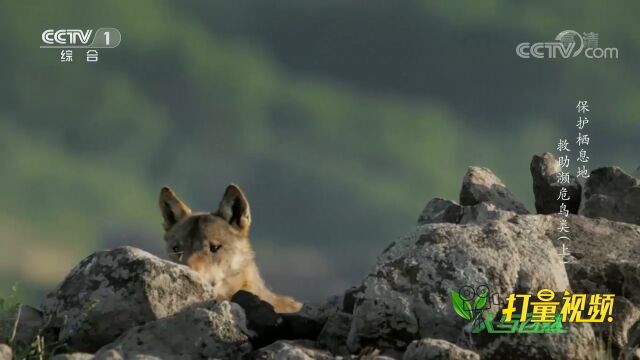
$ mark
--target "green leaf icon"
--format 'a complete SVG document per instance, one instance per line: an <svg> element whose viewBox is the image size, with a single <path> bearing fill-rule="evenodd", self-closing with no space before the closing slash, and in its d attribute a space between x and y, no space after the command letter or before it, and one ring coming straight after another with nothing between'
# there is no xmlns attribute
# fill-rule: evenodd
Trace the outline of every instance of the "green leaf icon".
<svg viewBox="0 0 640 360"><path fill-rule="evenodd" d="M463 318L463 319L470 320L472 315L471 311L468 305L469 301L454 290L451 290L451 295L452 303L453 307L457 314Z"/></svg>
<svg viewBox="0 0 640 360"><path fill-rule="evenodd" d="M486 291L482 291L484 292L482 293L475 299L473 308L476 310L479 310L484 309L485 306L487 302L487 297Z"/></svg>

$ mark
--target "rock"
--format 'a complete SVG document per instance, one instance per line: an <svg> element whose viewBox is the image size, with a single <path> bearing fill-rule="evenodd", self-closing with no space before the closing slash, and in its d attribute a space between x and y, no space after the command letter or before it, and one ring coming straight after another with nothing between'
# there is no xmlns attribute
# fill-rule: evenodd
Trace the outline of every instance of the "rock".
<svg viewBox="0 0 640 360"><path fill-rule="evenodd" d="M533 155L532 160L530 164L530 168L531 174L534 178L534 179L539 177L544 178L554 176L562 170L560 164L556 158L551 152L546 152L541 155Z"/></svg>
<svg viewBox="0 0 640 360"><path fill-rule="evenodd" d="M59 287L49 294L43 304L43 310L46 317L51 317L50 327L59 332L57 339L76 351L92 352L115 339L131 327L174 314L189 305L202 302L215 297L210 285L201 282L199 276L187 267L164 260L139 249L128 247L122 247L109 251L103 251L92 254L75 267Z"/></svg>
<svg viewBox="0 0 640 360"><path fill-rule="evenodd" d="M570 215L567 220L569 227L568 240L560 240L555 232L560 220L555 220L556 226L546 230L550 234L555 234L551 237L557 249L562 246L562 242L566 242L567 249L571 254L569 263L565 264L572 291L579 294L615 294L613 323L594 324L594 329L597 335L603 338L603 342L616 354L623 348L627 346L630 330L638 320L638 312L637 308L640 304L640 265L637 261L640 257L640 226L603 219L593 219L580 216Z"/></svg>
<svg viewBox="0 0 640 360"><path fill-rule="evenodd" d="M355 304L356 299L360 296L364 289L361 285L356 287L352 287L348 289L345 293L343 298L343 302L341 310L352 315ZM393 242L390 246L394 246Z"/></svg>
<svg viewBox="0 0 640 360"><path fill-rule="evenodd" d="M94 355L89 353L71 353L67 354L59 354L53 357L52 360L90 360L94 359Z"/></svg>
<svg viewBox="0 0 640 360"><path fill-rule="evenodd" d="M484 202L471 206L464 206L461 208L461 212L458 224L464 225L465 224L480 224L492 221L507 221L517 215L516 213L500 209L491 203Z"/></svg>
<svg viewBox="0 0 640 360"><path fill-rule="evenodd" d="M394 290L392 285L387 281L371 276L364 281L365 291L355 306L353 318L347 339L347 348L354 353L366 347L372 347L389 349L403 349L413 340L419 337L419 324L413 307L411 295Z"/></svg>
<svg viewBox="0 0 640 360"><path fill-rule="evenodd" d="M616 324L618 317L614 317L613 331L613 342L620 341L616 335L616 328L618 326L620 335L626 337L621 339L623 343L626 339L626 344L620 353L618 359L636 359L640 360L640 321L636 321L636 323L632 325L632 320L637 314L638 309L636 306L633 312L626 309L624 312L626 316L620 320L624 323L621 325ZM628 308L628 304L623 303L623 308ZM614 306L618 307L619 303ZM619 312L614 308L614 311Z"/></svg>
<svg viewBox="0 0 640 360"><path fill-rule="evenodd" d="M635 171L633 175L635 177L639 179L640 179L640 165Z"/></svg>
<svg viewBox="0 0 640 360"><path fill-rule="evenodd" d="M13 340L13 346L17 349L28 348L34 341L44 324L43 314L37 309L27 305L20 305L15 312L11 312L8 322L13 329L16 319L19 316L17 324L15 337ZM9 338L5 338L1 335L11 336L9 333L0 332L0 342L8 342Z"/></svg>
<svg viewBox="0 0 640 360"><path fill-rule="evenodd" d="M405 360L421 360L425 359L444 360L480 360L480 356L475 352L461 348L456 345L441 339L426 338L424 339L413 341L408 347L402 359Z"/></svg>
<svg viewBox="0 0 640 360"><path fill-rule="evenodd" d="M584 202L581 214L585 216L595 218L600 217L616 221L625 222L640 225L640 179L627 174L621 169L617 167L604 167L592 171L585 184L584 195Z"/></svg>
<svg viewBox="0 0 640 360"><path fill-rule="evenodd" d="M534 155L530 165L530 170L533 180L533 189L535 200L535 206L538 214L553 214L559 212L561 204L565 203L569 212L573 214L577 214L580 207L582 192L582 187L575 176L570 176L570 182L567 184L562 184L558 182L557 174L561 171L560 165L554 155L548 152L541 155ZM560 192L563 187L567 190L568 201L558 200Z"/></svg>
<svg viewBox="0 0 640 360"><path fill-rule="evenodd" d="M328 352L318 348L317 344L309 340L301 340L293 341L282 340L276 342L253 353L251 355L248 359L263 360L331 360L336 358Z"/></svg>
<svg viewBox="0 0 640 360"><path fill-rule="evenodd" d="M13 358L12 354L12 350L8 345L4 344L0 344L0 360L12 360Z"/></svg>
<svg viewBox="0 0 640 360"><path fill-rule="evenodd" d="M350 329L353 316L350 314L342 312L336 312L328 318L318 337L318 342L332 353L342 355L347 355L349 351L346 345L347 338Z"/></svg>
<svg viewBox="0 0 640 360"><path fill-rule="evenodd" d="M568 219L569 231L568 235L570 239L566 241L559 239L556 229L559 223L559 219L554 219L555 226L547 230L556 248L560 249L563 241L574 259L565 265L570 281L572 290L576 293L607 293L626 298L636 306L640 306L640 252L640 226L603 219L593 219L571 215Z"/></svg>
<svg viewBox="0 0 640 360"><path fill-rule="evenodd" d="M334 295L329 297L323 301L318 303L304 303L300 311L296 312L297 315L312 319L319 323L324 324L330 316L337 312L343 311L344 299L344 294L340 295Z"/></svg>
<svg viewBox="0 0 640 360"><path fill-rule="evenodd" d="M318 312L323 316L328 317L332 313L336 311L342 311L342 307L344 304L344 294L333 295L326 298L324 302L315 307ZM305 310L305 303L302 310Z"/></svg>
<svg viewBox="0 0 640 360"><path fill-rule="evenodd" d="M347 345L352 353L369 346L381 349L394 349L402 351L414 340L425 338L438 338L455 344L464 339L463 330L469 323L455 313L451 305L450 290L458 290L467 285L475 287L485 283L493 294L497 294L503 299L513 293L534 293L543 288L561 292L570 287L567 274L552 240L557 219L553 216L535 215L510 215L508 219L485 222L473 222L463 225L445 223L421 225L402 239L397 241L380 255L376 267L366 278L355 300L353 319L347 341ZM552 354L552 357L560 357L578 347L592 349L589 341L594 342L593 331L589 328L565 335L566 342L551 346L552 342L541 341L527 345L526 350ZM514 345L528 336L511 336ZM497 341L498 337L490 339Z"/></svg>
<svg viewBox="0 0 640 360"><path fill-rule="evenodd" d="M458 223L460 217L462 212L462 207L458 204L456 202L440 198L435 198L428 202L428 203L420 215L418 221L418 225L433 223L439 223L443 222L454 223Z"/></svg>
<svg viewBox="0 0 640 360"><path fill-rule="evenodd" d="M515 197L507 188L504 184L490 169L481 167L470 167L464 177L460 195L460 205L475 205L482 202L486 202L493 203L499 209L510 211L520 214L527 214L529 213L525 206L519 201Z"/></svg>
<svg viewBox="0 0 640 360"><path fill-rule="evenodd" d="M595 356L598 349L592 328L590 324L584 323L578 324L570 323L564 325L568 332L567 334L550 334L546 336L519 335L515 335L510 334L501 336L496 336L494 341L487 346L479 348L479 352L482 359L517 359L540 360L554 359L558 360L571 359L600 359Z"/></svg>
<svg viewBox="0 0 640 360"><path fill-rule="evenodd" d="M452 223L457 224L480 223L499 220L506 220L516 215L516 213L499 208L495 204L487 202L483 202L473 205L461 206L452 201L436 198L429 202L423 211L418 221L418 225L423 225L435 223Z"/></svg>
<svg viewBox="0 0 640 360"><path fill-rule="evenodd" d="M27 346L31 345L44 325L44 318L42 312L35 308L28 305L21 305L15 341L20 346Z"/></svg>
<svg viewBox="0 0 640 360"><path fill-rule="evenodd" d="M605 344L610 345L613 354L616 358L629 343L629 336L633 327L640 321L640 310L624 297L619 297L615 299L612 316L614 320L613 322L595 323L592 326L596 335L604 339Z"/></svg>
<svg viewBox="0 0 640 360"><path fill-rule="evenodd" d="M188 308L174 315L153 321L143 325L132 328L112 343L100 349L94 357L98 360L111 358L119 356L124 359L130 359L142 356L164 359L206 359L210 358L231 359L239 358L252 350L248 340L244 311L236 304L224 301L219 303L213 302Z"/></svg>

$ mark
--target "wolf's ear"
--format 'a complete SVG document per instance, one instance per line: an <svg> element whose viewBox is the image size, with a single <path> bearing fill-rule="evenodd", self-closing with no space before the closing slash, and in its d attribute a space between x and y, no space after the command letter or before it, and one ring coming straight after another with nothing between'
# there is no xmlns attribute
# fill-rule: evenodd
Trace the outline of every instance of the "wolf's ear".
<svg viewBox="0 0 640 360"><path fill-rule="evenodd" d="M238 186L232 184L228 186L220 203L218 211L219 215L226 220L232 225L242 230L248 230L251 222L251 217L249 204L243 192Z"/></svg>
<svg viewBox="0 0 640 360"><path fill-rule="evenodd" d="M159 197L159 205L164 221L163 226L166 232L167 231L180 220L191 214L191 209L177 197L177 195L170 188L165 186L161 190Z"/></svg>

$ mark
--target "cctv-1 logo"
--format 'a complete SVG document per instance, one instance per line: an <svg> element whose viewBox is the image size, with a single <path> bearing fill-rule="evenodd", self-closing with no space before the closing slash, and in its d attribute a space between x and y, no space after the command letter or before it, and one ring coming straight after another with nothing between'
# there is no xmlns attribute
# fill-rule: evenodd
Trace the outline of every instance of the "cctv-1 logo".
<svg viewBox="0 0 640 360"><path fill-rule="evenodd" d="M114 28L100 28L94 32L93 29L82 30L80 29L50 29L44 30L41 36L43 44L40 48L66 48L70 47L105 48L116 48L120 43L121 39L121 35L118 29Z"/></svg>

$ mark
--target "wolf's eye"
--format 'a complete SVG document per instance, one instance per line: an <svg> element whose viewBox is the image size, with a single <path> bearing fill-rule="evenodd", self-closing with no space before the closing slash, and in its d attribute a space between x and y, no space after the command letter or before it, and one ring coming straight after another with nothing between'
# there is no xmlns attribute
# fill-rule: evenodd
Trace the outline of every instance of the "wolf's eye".
<svg viewBox="0 0 640 360"><path fill-rule="evenodd" d="M222 245L211 244L209 247L210 252L212 253L216 253L222 246Z"/></svg>
<svg viewBox="0 0 640 360"><path fill-rule="evenodd" d="M174 253L178 253L180 249L178 246L174 246L172 249L172 250Z"/></svg>

